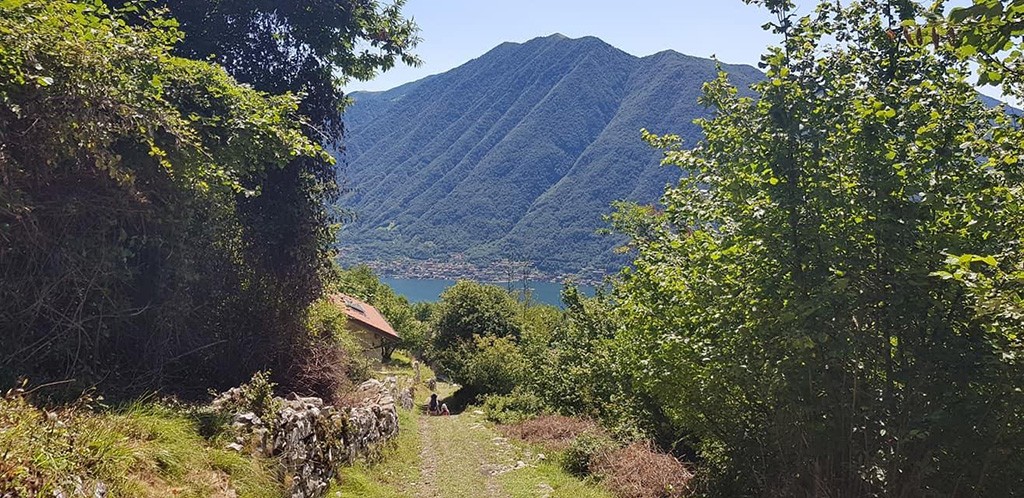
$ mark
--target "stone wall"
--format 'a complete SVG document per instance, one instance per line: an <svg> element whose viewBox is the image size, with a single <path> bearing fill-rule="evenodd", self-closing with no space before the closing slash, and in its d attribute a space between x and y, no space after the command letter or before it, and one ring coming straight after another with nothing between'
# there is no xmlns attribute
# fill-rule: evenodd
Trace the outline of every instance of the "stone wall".
<svg viewBox="0 0 1024 498"><path fill-rule="evenodd" d="M227 448L241 452L249 451L278 459L283 468L283 479L288 488L288 495L293 498L318 498L324 496L339 466L350 463L373 454L383 443L397 434L399 429L395 398L405 399L408 394L399 392L396 379L391 376L383 382L372 379L361 384L353 394L355 401L351 407L338 408L325 404L320 398L291 396L272 400L276 410L264 420L251 411L232 412L232 407L243 406L241 388L234 388L218 396L212 403L213 410L231 417L235 440Z"/></svg>

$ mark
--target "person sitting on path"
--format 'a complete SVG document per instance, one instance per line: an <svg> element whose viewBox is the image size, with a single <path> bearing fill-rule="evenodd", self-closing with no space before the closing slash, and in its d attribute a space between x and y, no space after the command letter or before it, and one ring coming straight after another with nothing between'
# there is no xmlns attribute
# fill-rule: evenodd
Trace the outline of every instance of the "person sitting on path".
<svg viewBox="0 0 1024 498"><path fill-rule="evenodd" d="M428 415L440 415L440 408L438 398L436 393L432 393L428 405Z"/></svg>
<svg viewBox="0 0 1024 498"><path fill-rule="evenodd" d="M449 409L445 403L440 403L437 397L437 393L432 393L428 405L428 415L450 415Z"/></svg>

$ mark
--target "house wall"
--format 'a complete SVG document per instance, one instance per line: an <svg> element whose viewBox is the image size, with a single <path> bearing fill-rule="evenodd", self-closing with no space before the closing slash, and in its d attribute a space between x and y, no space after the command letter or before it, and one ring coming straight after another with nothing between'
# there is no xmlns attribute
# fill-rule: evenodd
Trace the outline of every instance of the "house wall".
<svg viewBox="0 0 1024 498"><path fill-rule="evenodd" d="M376 361L383 361L382 352L382 347L384 340L377 334L364 325L353 320L349 320L348 327L360 345L364 355Z"/></svg>

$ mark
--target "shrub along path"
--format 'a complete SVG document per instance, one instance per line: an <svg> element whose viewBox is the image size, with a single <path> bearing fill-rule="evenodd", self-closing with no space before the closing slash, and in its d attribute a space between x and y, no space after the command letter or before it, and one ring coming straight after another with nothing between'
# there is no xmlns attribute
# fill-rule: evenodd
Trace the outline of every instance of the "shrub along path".
<svg viewBox="0 0 1024 498"><path fill-rule="evenodd" d="M536 448L506 439L496 432L480 411L470 408L465 412L448 416L427 416L424 409L429 392L420 388L414 413L403 413L400 420L401 432L394 445L385 451L380 461L373 465L358 465L344 470L341 477L341 485L334 488L328 496L335 496L334 491L341 491L342 495L367 498L532 497L611 497L608 492L595 483L580 480L566 473L559 465L555 456L545 455ZM446 398L453 390L452 385L440 384L438 388L439 397Z"/></svg>

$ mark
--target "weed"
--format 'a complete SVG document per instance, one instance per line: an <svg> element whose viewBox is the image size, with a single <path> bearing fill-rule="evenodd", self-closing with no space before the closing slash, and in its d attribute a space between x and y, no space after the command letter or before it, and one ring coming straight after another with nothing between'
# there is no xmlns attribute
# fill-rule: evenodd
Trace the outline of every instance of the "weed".
<svg viewBox="0 0 1024 498"><path fill-rule="evenodd" d="M591 462L590 469L595 474L601 476L605 485L618 496L624 498L677 498L686 495L693 474L687 467L672 456L658 451L650 443L638 442L624 447L597 454Z"/></svg>
<svg viewBox="0 0 1024 498"><path fill-rule="evenodd" d="M587 432L599 432L600 430L594 421L587 419L557 415L543 415L511 425L498 426L500 430L506 435L534 444L538 444L551 451L561 451L567 449L571 442L580 435Z"/></svg>
<svg viewBox="0 0 1024 498"><path fill-rule="evenodd" d="M615 449L618 445L611 437L603 433L593 432L584 432L575 438L569 445L562 457L562 464L566 471L577 476L584 477L592 474L592 466L598 457Z"/></svg>

